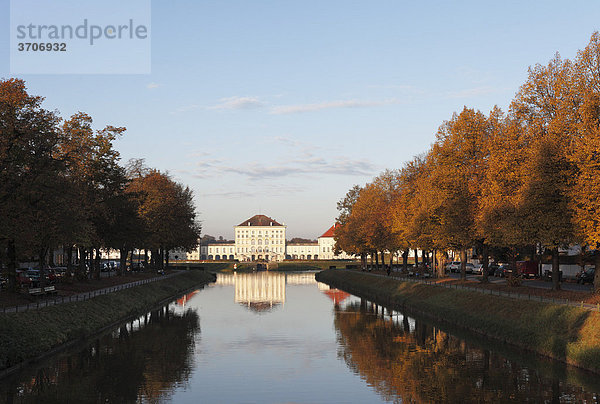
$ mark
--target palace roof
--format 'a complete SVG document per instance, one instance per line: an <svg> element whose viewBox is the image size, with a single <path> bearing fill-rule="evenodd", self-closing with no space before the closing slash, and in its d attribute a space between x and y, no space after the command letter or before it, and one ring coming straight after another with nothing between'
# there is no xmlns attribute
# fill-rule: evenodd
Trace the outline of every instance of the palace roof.
<svg viewBox="0 0 600 404"><path fill-rule="evenodd" d="M337 224L332 225L327 231L320 236L320 238L325 237L334 237L335 227L336 229Z"/></svg>
<svg viewBox="0 0 600 404"><path fill-rule="evenodd" d="M237 225L240 226L284 226L273 219L272 219L264 215L256 215Z"/></svg>

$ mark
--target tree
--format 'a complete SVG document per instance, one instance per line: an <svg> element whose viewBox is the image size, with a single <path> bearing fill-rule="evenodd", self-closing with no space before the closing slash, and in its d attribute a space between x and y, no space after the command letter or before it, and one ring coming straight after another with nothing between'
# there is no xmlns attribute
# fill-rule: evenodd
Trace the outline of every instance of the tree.
<svg viewBox="0 0 600 404"><path fill-rule="evenodd" d="M79 111L64 122L61 128L61 141L57 155L67 165L67 174L73 189L77 190L78 198L74 202L81 213L82 219L65 240L68 250L72 249L73 245L78 245L80 257L77 275L81 278L85 277L85 264L87 255L91 259L95 252L96 259L94 266L96 277L100 276L99 260L101 247L112 243L108 240L103 239L112 235L111 229L103 228L111 220L107 217L112 214L107 211L111 198L117 198L124 190L126 179L124 171L119 165L119 154L113 147L114 140L124 132L126 128L109 126L95 132L92 127L93 119L88 115Z"/></svg>
<svg viewBox="0 0 600 404"><path fill-rule="evenodd" d="M352 210L362 188L356 184L347 192L344 198L337 202L337 210L339 211L339 215L336 221L338 225L334 234L335 244L335 250L338 255L342 251L352 254L360 255L364 262L364 247L362 241L358 239L354 228L357 223L351 220Z"/></svg>
<svg viewBox="0 0 600 404"><path fill-rule="evenodd" d="M437 194L436 215L439 219L439 226L436 226L434 239L437 246L461 250L461 277L466 279L466 250L478 243L485 244L485 236L477 230L476 222L478 199L481 194L481 186L485 173L491 127L488 119L483 113L465 107L460 114L454 114L452 118L441 126L437 135L437 140L432 147L429 157L432 192Z"/></svg>
<svg viewBox="0 0 600 404"><path fill-rule="evenodd" d="M43 228L42 223L56 225L55 219L50 213L49 208L55 209L56 205L51 202L58 191L51 186L60 183L60 173L63 169L61 162L54 158L59 137L57 127L59 120L57 114L41 108L42 97L32 96L27 93L24 81L17 79L0 80L0 218L0 240L7 248L9 286L15 286L18 249L40 250L50 240L45 240L50 233L41 234L33 233L29 225L38 225L37 229Z"/></svg>
<svg viewBox="0 0 600 404"><path fill-rule="evenodd" d="M138 198L138 212L147 230L143 244L152 250L152 259L159 268L163 268L164 259L168 257L168 250L177 248L191 250L197 246L200 235L200 225L196 220L195 207L193 201L193 193L189 188L173 181L168 175L156 170L150 170L148 174L142 177L133 178L127 190Z"/></svg>
<svg viewBox="0 0 600 404"><path fill-rule="evenodd" d="M562 60L558 54L545 66L537 65L529 70L528 80L521 87L511 106L511 115L518 121L530 140L527 147L518 151L527 155L524 164L522 187L517 195L518 210L525 238L530 245L540 244L552 252L552 268L553 290L560 290L559 273L559 247L565 246L574 241L573 215L570 202L570 183L575 174L575 167L569 160L567 152L573 146L576 130L576 121L574 117L578 102L574 97L571 90L573 86L573 65L567 60Z"/></svg>
<svg viewBox="0 0 600 404"><path fill-rule="evenodd" d="M578 131L573 149L572 160L577 168L577 175L572 188L571 199L574 222L579 239L585 244L596 250L595 257L595 263L596 273L594 281L594 289L596 293L600 293L600 184L598 180L600 176L600 36L599 32L594 32L587 47L579 52L575 64L575 89L580 98L580 102L578 110Z"/></svg>

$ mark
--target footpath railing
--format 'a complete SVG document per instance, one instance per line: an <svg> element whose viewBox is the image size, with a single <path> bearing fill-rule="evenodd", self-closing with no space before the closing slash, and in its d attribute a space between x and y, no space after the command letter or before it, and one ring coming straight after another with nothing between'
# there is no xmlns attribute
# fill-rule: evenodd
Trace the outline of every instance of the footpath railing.
<svg viewBox="0 0 600 404"><path fill-rule="evenodd" d="M161 276L113 286L73 295L69 296L56 296L43 299L38 299L36 302L20 305L5 307L1 309L1 313L15 313L27 311L60 304L88 300L99 296L134 287L162 280L176 276L184 272L185 271L176 271L171 273Z"/></svg>
<svg viewBox="0 0 600 404"><path fill-rule="evenodd" d="M435 278L429 279L422 279L409 277L395 276L390 278L408 282L419 283L451 289L472 291L485 294L510 298L519 300L523 300L541 302L553 304L560 304L600 312L600 304L593 304L585 303L582 301L575 301L567 299L549 298L536 295L502 291L485 288L475 287L457 284L452 284L445 282L436 282ZM378 274L372 274L370 275L383 277L387 278L387 276Z"/></svg>

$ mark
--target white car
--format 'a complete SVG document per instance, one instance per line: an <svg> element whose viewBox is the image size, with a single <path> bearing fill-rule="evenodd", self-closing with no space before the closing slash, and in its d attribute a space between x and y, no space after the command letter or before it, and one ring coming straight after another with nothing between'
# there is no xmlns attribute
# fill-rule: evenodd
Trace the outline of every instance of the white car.
<svg viewBox="0 0 600 404"><path fill-rule="evenodd" d="M478 265L474 265L473 272L475 274L482 275L483 273L483 264L476 264Z"/></svg>
<svg viewBox="0 0 600 404"><path fill-rule="evenodd" d="M461 266L461 262L459 261L453 261L446 265L446 270L450 272L460 272Z"/></svg>

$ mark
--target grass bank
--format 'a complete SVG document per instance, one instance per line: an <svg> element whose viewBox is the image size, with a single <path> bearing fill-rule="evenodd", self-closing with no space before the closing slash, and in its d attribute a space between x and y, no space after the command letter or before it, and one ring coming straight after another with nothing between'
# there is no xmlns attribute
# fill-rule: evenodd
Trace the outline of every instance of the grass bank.
<svg viewBox="0 0 600 404"><path fill-rule="evenodd" d="M565 362L600 374L600 313L588 311L580 308L529 301L514 300L509 298L487 295L476 292L450 289L392 279L359 272L349 271L326 270L317 274L317 280L381 304L401 310L418 314L439 321L443 321Z"/></svg>
<svg viewBox="0 0 600 404"><path fill-rule="evenodd" d="M20 313L9 313L0 315L0 372L7 369L42 356L58 347L90 336L129 317L138 315L154 307L161 302L192 287L214 281L214 274L202 271L189 271L174 277L97 297L89 300L62 304Z"/></svg>

